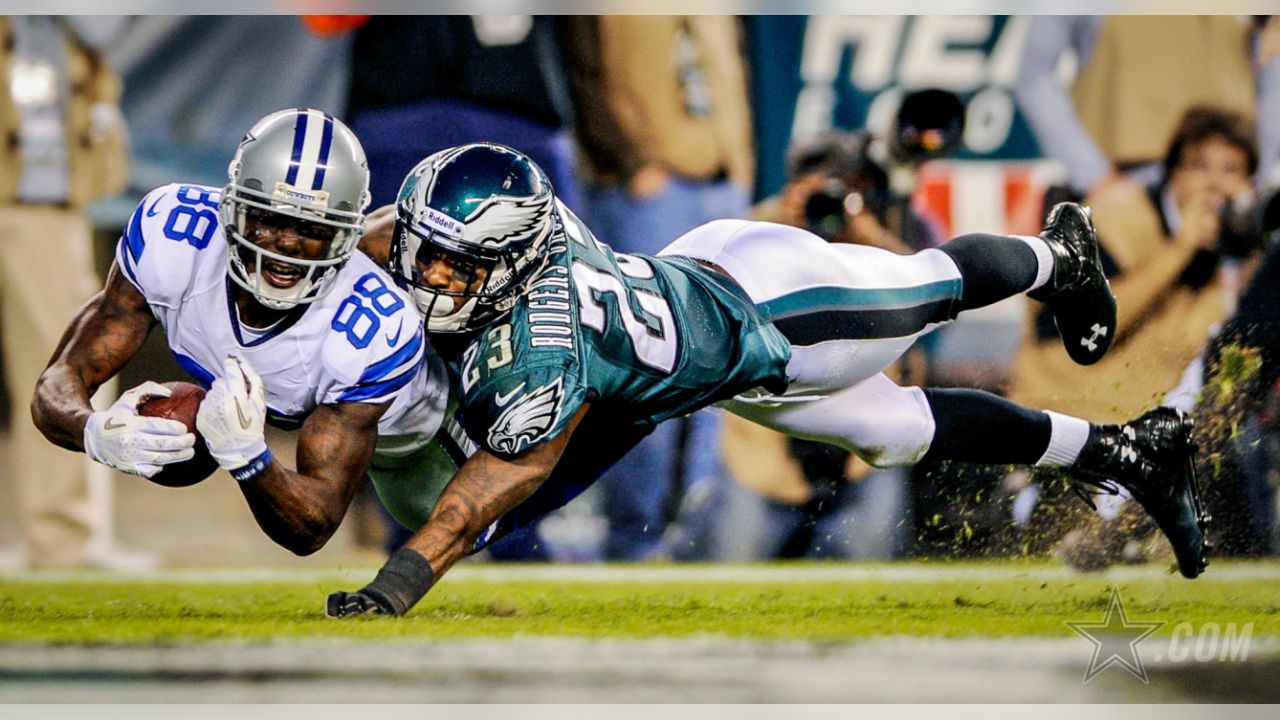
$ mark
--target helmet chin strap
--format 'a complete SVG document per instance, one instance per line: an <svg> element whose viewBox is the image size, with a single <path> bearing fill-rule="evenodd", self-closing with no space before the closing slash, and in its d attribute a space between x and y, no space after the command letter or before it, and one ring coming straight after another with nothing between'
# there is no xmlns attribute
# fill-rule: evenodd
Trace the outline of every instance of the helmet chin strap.
<svg viewBox="0 0 1280 720"><path fill-rule="evenodd" d="M459 306L456 298L440 294L420 288L415 288L413 292L416 304L425 317L428 331L441 332L458 332L464 330L476 303L476 298L469 298Z"/></svg>

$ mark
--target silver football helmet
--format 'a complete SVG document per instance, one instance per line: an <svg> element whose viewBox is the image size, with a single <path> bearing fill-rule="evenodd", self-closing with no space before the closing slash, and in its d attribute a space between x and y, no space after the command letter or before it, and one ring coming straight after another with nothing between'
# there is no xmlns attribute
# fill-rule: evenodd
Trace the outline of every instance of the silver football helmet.
<svg viewBox="0 0 1280 720"><path fill-rule="evenodd" d="M222 191L219 212L228 241L228 272L233 281L251 293L261 304L274 309L286 309L321 299L331 288L338 270L352 255L364 231L364 212L370 201L368 164L361 144L348 127L322 111L304 108L278 111L264 117L251 128L240 143L228 169L229 182ZM296 257L266 249L252 239L261 228L288 228L311 241L327 241L327 248L317 257Z"/></svg>

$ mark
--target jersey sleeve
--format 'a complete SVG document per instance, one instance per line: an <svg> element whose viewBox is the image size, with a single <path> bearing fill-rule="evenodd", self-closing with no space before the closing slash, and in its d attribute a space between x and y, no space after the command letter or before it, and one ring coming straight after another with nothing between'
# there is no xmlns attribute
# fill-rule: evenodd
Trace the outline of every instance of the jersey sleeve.
<svg viewBox="0 0 1280 720"><path fill-rule="evenodd" d="M154 190L147 194L132 214L116 248L115 259L122 273L143 295L150 305L176 308L189 288L201 252L207 248L218 227L217 204L218 193L215 189L196 186L169 185Z"/></svg>
<svg viewBox="0 0 1280 720"><path fill-rule="evenodd" d="M400 302L398 308L388 316L380 316L365 305L365 318L378 318L376 327L366 334L352 333L349 324L359 322L353 312L340 305L330 326L329 334L321 349L323 360L329 368L326 374L335 381L326 388L320 398L321 404L358 403L380 404L393 401L412 381L418 372L427 372L423 362L427 347L422 321L408 298L395 288L395 296ZM359 302L353 294L351 302Z"/></svg>
<svg viewBox="0 0 1280 720"><path fill-rule="evenodd" d="M466 383L466 373L474 373L476 364L487 367L489 357L501 359L501 354L485 352L488 343L475 346L480 351L467 353L474 361L463 365L463 396L461 402L461 419L469 437L480 446L500 456L516 455L559 435L587 399L587 388L580 377L578 364L572 356L539 358L539 362L521 363L518 358L495 371L485 373L471 386Z"/></svg>

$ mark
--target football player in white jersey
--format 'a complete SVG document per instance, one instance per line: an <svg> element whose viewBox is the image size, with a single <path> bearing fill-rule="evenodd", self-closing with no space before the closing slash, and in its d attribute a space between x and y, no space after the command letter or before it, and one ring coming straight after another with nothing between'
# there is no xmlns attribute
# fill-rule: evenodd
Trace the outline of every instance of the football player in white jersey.
<svg viewBox="0 0 1280 720"><path fill-rule="evenodd" d="M52 442L120 470L150 477L165 465L193 458L194 437L179 421L138 416L137 406L149 396L166 395L169 389L151 381L127 392L109 409L95 413L88 398L136 354L154 325L161 325L176 361L208 390L196 422L213 458L237 480L260 526L273 540L299 555L317 551L336 530L358 486L377 455L389 466L424 465L426 449L440 424L447 396L443 367L427 344L415 305L368 257L354 251L364 229L370 177L361 144L347 127L322 111L300 109L275 112L256 122L238 146L225 188L175 184L152 190L134 212L120 241L105 287L72 320L37 387L31 408L36 424ZM273 457L263 438L265 423L299 430L295 472Z"/></svg>

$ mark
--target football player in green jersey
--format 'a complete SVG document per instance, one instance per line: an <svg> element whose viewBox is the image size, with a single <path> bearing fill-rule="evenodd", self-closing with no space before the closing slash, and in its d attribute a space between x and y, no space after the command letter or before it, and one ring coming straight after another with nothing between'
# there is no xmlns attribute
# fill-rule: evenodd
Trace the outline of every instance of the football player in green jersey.
<svg viewBox="0 0 1280 720"><path fill-rule="evenodd" d="M569 501L659 422L713 404L784 433L840 445L881 467L929 459L1065 467L1078 481L1116 493L1122 487L1145 507L1171 541L1183 575L1194 577L1204 569L1204 529L1190 456L1194 451L1189 418L1160 407L1125 425L1099 425L1051 412L1032 411L994 395L972 390L899 387L882 373L917 337L969 310L1024 292L1049 304L1070 357L1085 365L1101 358L1115 332L1115 302L1099 263L1096 241L1086 209L1068 203L1054 208L1040 237L966 234L939 248L903 256L867 246L828 244L801 228L734 220L715 221L687 233L656 256L616 254L556 199L544 173L521 152L484 142L445 150L420 162L402 184L388 255L391 272L414 296L436 349L447 360L458 406L459 469L447 485L399 506L400 519L418 530L363 590L331 594L327 614L340 617L371 612L403 615L459 559Z"/></svg>

